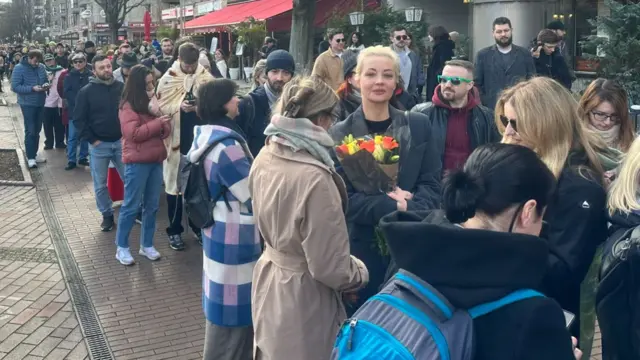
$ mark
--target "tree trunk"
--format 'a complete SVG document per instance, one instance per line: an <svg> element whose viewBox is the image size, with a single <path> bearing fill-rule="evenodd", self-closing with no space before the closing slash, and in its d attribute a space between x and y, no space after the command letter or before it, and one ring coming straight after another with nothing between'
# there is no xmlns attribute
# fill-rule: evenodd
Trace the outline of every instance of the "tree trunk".
<svg viewBox="0 0 640 360"><path fill-rule="evenodd" d="M293 57L296 64L296 74L307 75L311 73L312 68L313 52L314 24L316 8L316 0L293 0L292 21L290 43L290 47L289 51Z"/></svg>
<svg viewBox="0 0 640 360"><path fill-rule="evenodd" d="M118 36L119 24L115 23L110 23L109 26L110 33L111 37L111 39L110 43L113 44L117 44L118 38Z"/></svg>

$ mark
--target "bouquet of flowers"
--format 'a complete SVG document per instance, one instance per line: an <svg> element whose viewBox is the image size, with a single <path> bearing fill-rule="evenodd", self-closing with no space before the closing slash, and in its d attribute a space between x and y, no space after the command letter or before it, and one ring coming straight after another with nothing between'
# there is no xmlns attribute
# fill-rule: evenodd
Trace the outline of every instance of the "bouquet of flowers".
<svg viewBox="0 0 640 360"><path fill-rule="evenodd" d="M355 138L351 135L347 135L344 139L342 143L335 148L338 157L345 173L348 179L357 191L371 195L390 192L394 190L396 186L399 162L399 144L393 137L380 135L372 136L366 136L362 138Z"/></svg>

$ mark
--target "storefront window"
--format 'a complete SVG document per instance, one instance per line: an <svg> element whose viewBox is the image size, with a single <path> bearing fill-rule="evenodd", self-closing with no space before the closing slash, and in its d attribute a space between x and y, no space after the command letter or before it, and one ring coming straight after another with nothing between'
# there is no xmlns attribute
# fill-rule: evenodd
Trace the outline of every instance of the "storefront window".
<svg viewBox="0 0 640 360"><path fill-rule="evenodd" d="M575 57L574 66L577 71L593 72L595 70L591 61L587 60L583 53L581 42L587 39L589 36L594 35L595 27L589 22L599 15L598 3L600 2L604 5L604 1L592 0L575 0L575 24L574 29L575 37L574 41L575 47Z"/></svg>

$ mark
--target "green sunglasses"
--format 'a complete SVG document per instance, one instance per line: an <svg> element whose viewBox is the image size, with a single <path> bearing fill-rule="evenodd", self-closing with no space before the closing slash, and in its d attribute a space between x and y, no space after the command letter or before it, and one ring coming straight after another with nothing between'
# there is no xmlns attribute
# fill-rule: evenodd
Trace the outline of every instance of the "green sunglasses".
<svg viewBox="0 0 640 360"><path fill-rule="evenodd" d="M439 83L444 84L450 81L454 86L460 85L462 82L467 83L471 83L473 80L468 79L459 77L453 77L447 76L439 75L438 74L437 79Z"/></svg>

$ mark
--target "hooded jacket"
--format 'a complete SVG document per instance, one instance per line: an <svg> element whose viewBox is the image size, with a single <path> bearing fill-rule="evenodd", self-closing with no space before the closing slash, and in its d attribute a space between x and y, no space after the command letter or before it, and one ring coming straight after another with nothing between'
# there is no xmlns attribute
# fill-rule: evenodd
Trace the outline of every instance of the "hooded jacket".
<svg viewBox="0 0 640 360"><path fill-rule="evenodd" d="M171 132L171 125L167 122L162 122L160 118L147 113L136 113L131 106L129 102L125 102L119 110L119 116L122 135L122 157L123 163L161 163L167 158L167 151L165 146L163 140L169 136Z"/></svg>
<svg viewBox="0 0 640 360"><path fill-rule="evenodd" d="M386 238L391 255L399 267L414 274L434 287L456 308L466 309L499 299L516 290L538 288L547 265L548 247L544 240L530 235L473 229L466 229L448 222L442 210L419 212L397 212L381 218L380 227ZM523 300L506 306L474 320L475 360L574 360L570 335L566 329L562 308L551 298L538 297Z"/></svg>
<svg viewBox="0 0 640 360"><path fill-rule="evenodd" d="M42 85L48 82L45 66L42 63L35 67L28 63L28 56L24 56L19 64L13 70L11 81L11 88L17 95L18 104L22 106L26 106L41 107L45 105L46 92L35 92L32 88L38 85Z"/></svg>
<svg viewBox="0 0 640 360"><path fill-rule="evenodd" d="M72 119L74 119L73 115L75 107L77 97L79 92L83 87L89 83L89 78L92 77L92 68L87 64L83 72L81 72L74 68L64 77L64 93L63 98L67 100L67 107Z"/></svg>
<svg viewBox="0 0 640 360"><path fill-rule="evenodd" d="M96 78L91 78L89 84L81 89L78 94L76 101L76 105L73 115L74 124L78 130L81 140L85 140L92 144L97 140L104 142L115 142L121 139L122 136L119 118L119 105L124 85L120 82L112 80L111 84Z"/></svg>
<svg viewBox="0 0 640 360"><path fill-rule="evenodd" d="M479 103L479 93L475 87L470 91L467 106L462 110L452 108L446 101L441 98L440 86L438 86L432 98L432 102L417 105L410 111L421 113L429 117L431 130L435 135L434 139L444 169L447 165L451 168L460 165L459 160L463 163L472 151L479 146L489 143L499 142L501 137L495 124L493 111ZM452 143L452 141L462 141L469 142L468 154L462 158L466 151L466 146L462 145L462 153L459 144ZM466 122L463 127L460 122L460 115L466 114ZM450 124L451 120L458 121L454 124ZM462 132L463 128L466 132Z"/></svg>

